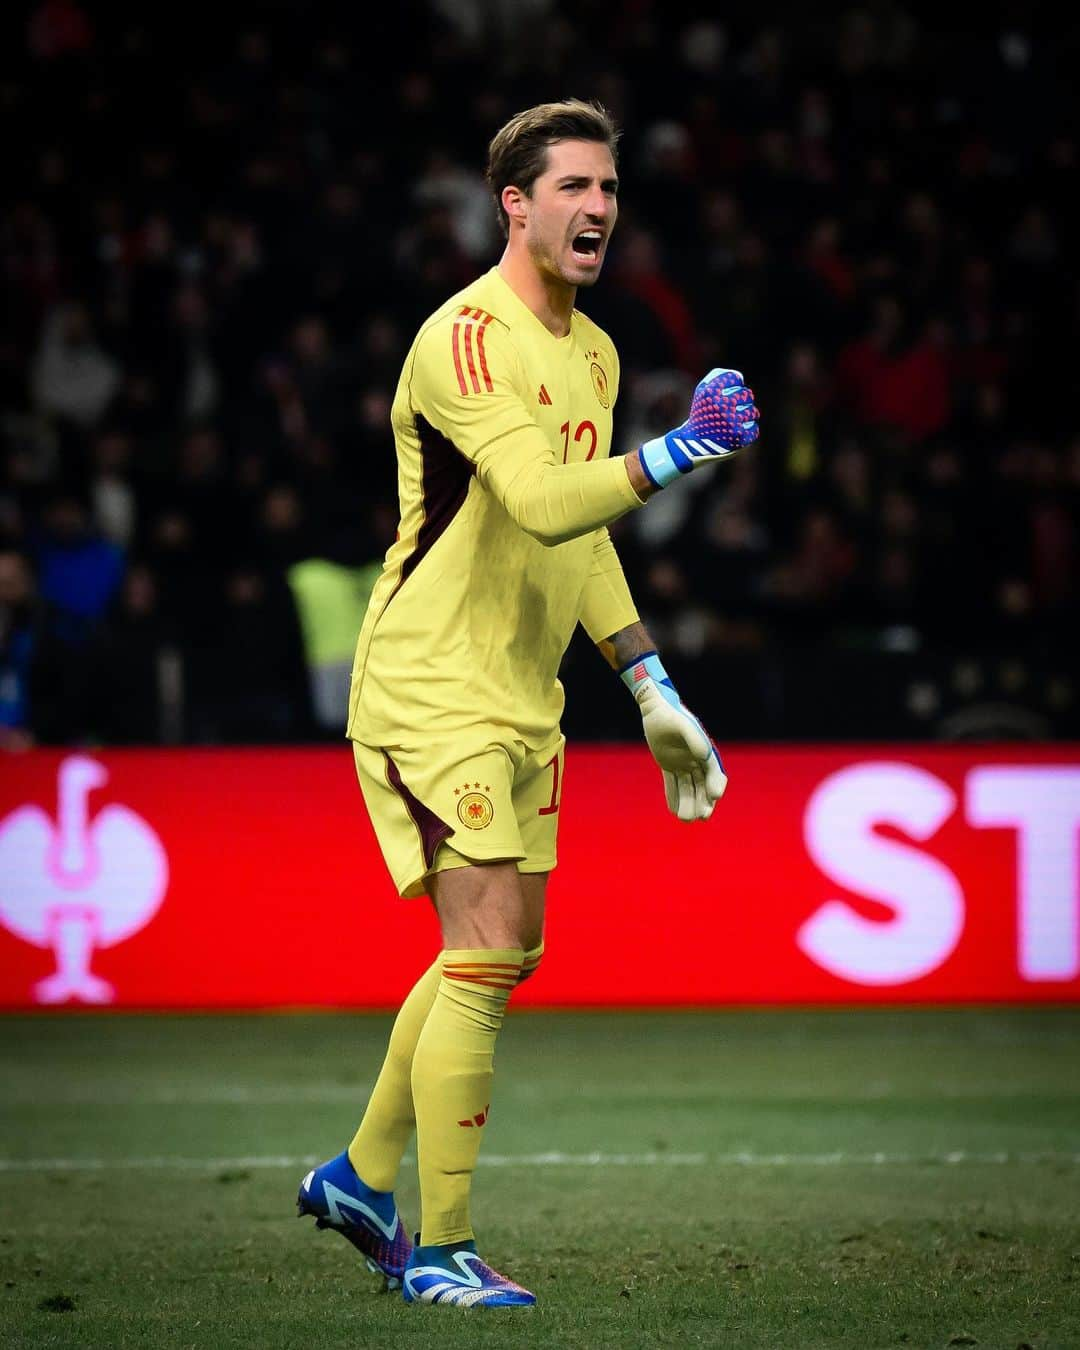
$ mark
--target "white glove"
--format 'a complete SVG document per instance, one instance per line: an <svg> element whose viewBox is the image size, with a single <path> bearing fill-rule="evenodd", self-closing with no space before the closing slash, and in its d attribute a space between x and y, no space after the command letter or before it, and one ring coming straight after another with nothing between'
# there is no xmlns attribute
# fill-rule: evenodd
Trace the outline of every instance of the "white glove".
<svg viewBox="0 0 1080 1350"><path fill-rule="evenodd" d="M728 781L716 749L701 723L682 703L657 655L652 653L638 658L620 676L634 696L642 715L645 736L652 754L662 771L668 809L682 821L704 820L710 817L716 803L724 793Z"/></svg>

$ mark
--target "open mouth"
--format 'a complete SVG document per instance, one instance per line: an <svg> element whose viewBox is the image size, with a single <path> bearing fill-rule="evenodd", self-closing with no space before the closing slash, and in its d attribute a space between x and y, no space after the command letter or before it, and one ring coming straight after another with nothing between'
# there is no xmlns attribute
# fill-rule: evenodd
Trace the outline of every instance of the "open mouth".
<svg viewBox="0 0 1080 1350"><path fill-rule="evenodd" d="M600 230L589 229L579 234L572 240L572 252L578 260L588 262L597 261L604 236Z"/></svg>

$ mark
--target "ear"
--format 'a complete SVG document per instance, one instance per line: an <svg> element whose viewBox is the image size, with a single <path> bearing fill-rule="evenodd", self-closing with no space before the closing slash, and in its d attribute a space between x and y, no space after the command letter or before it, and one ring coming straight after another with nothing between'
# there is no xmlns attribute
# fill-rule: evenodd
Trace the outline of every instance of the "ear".
<svg viewBox="0 0 1080 1350"><path fill-rule="evenodd" d="M527 215L527 198L520 188L509 185L503 189L501 196L501 203L511 222L517 222L523 224Z"/></svg>

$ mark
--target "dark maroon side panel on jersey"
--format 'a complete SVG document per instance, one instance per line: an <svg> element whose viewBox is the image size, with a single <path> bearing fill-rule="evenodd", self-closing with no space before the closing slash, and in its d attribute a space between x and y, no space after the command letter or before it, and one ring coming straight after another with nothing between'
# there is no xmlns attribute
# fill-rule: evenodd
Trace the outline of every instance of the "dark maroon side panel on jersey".
<svg viewBox="0 0 1080 1350"><path fill-rule="evenodd" d="M390 599L398 592L451 523L464 503L475 468L449 440L434 428L422 417L417 414L416 425L419 438L422 464L422 496L423 518L414 550L403 562L401 577Z"/></svg>

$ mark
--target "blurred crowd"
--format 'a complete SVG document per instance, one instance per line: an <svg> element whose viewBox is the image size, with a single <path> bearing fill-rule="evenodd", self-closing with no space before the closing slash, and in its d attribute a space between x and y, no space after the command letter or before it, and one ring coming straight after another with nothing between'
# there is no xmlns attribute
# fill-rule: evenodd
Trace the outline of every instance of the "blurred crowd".
<svg viewBox="0 0 1080 1350"><path fill-rule="evenodd" d="M1 223L5 300L0 349L0 744L287 741L341 736L348 663L371 584L397 525L395 464L388 412L401 361L422 318L499 256L502 241L481 172L488 138L519 107L567 95L600 99L622 124L620 220L602 279L578 302L613 335L623 361L615 447L622 451L682 420L694 382L714 364L743 370L764 413L762 441L726 466L691 477L612 529L643 615L703 716L725 735L1064 734L1077 727L1076 655L1080 520L1080 440L1075 377L1080 321L1075 21L1041 16L1038 5L996 6L943 33L930 6L878 3L824 13L796 6L469 0L405 1L366 21L355 8L289 3L212 13L46 0L4 12L0 96L14 137ZM571 734L633 735L633 721L611 716L610 673L577 641L567 656Z"/></svg>

